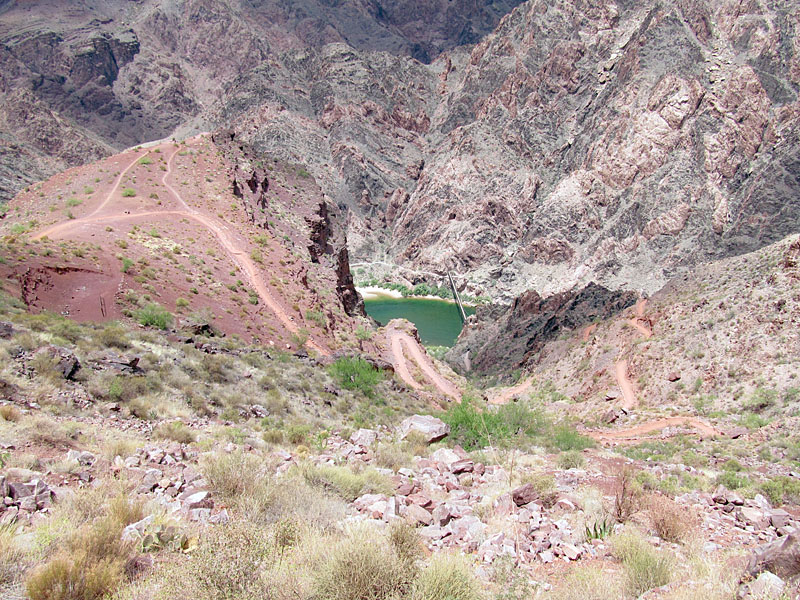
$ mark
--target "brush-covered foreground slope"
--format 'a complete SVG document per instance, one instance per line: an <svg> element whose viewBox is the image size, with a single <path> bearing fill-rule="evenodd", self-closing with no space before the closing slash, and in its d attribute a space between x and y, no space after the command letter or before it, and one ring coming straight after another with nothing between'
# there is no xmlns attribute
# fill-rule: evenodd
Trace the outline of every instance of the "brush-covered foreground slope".
<svg viewBox="0 0 800 600"><path fill-rule="evenodd" d="M33 311L49 310L80 320L108 320L127 316L148 324L162 313L161 327L168 328L172 312L178 321L192 321L271 346L307 346L318 353L359 344L354 335L364 311L350 278L347 251L337 212L303 169L273 159L252 160L227 134L215 140L205 135L181 143L167 142L136 149L61 174L28 188L11 202L2 226L2 272L7 290L12 291Z"/></svg>
<svg viewBox="0 0 800 600"><path fill-rule="evenodd" d="M409 412L430 410L418 397L364 360L344 357L326 366L314 360L197 333L193 344L164 336L158 329L78 322L50 313L30 314L22 302L0 293L0 581L0 596L17 600L111 599L227 598L429 600L456 589L458 600L633 599L645 593L667 599L732 598L744 577L771 569L790 586L794 573L769 560L750 572L743 567L750 552L766 543L781 543L798 525L800 486L789 473L798 466L795 440L764 439L759 450L739 439L681 436L608 450L576 432L554 390L540 389L509 405L487 409L473 399L436 414L451 427L446 438L430 446L423 432L408 434L396 427Z"/></svg>

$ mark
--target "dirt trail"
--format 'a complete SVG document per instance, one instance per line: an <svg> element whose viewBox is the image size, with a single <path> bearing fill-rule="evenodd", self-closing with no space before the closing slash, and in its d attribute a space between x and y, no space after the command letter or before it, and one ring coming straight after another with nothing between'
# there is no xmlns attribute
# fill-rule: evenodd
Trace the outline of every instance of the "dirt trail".
<svg viewBox="0 0 800 600"><path fill-rule="evenodd" d="M215 219L188 206L180 194L166 181L172 171L171 164L179 149L174 149L167 161L167 169L162 178L163 185L184 209L180 210L167 210L112 213L113 214L98 215L109 203L118 189L123 177L137 162L145 154L137 154L133 161L120 174L105 200L91 213L86 217L53 225L37 233L32 239L40 239L44 237L64 236L82 226L107 221L115 222L155 216L163 217L170 216L192 219L214 234L220 244L235 264L244 274L253 288L267 307L271 310L289 332L297 334L300 330L271 294L262 281L257 268L245 250L238 246L225 226ZM328 350L310 339L305 344L321 355L326 356L330 354Z"/></svg>
<svg viewBox="0 0 800 600"><path fill-rule="evenodd" d="M669 417L647 422L627 429L611 431L591 431L586 433L597 441L634 442L638 442L645 435L672 426L688 425L696 430L704 437L716 437L725 435L722 432L703 420L693 417Z"/></svg>
<svg viewBox="0 0 800 600"><path fill-rule="evenodd" d="M628 377L628 360L620 360L615 365L615 373L617 381L623 396L623 402L622 406L627 412L631 409L638 403L631 383Z"/></svg>
<svg viewBox="0 0 800 600"><path fill-rule="evenodd" d="M398 328L397 324L390 322L386 328L386 335L390 345L392 356L392 362L396 372L405 383L414 389L421 390L422 386L411 374L406 356L407 352L429 381L443 394L458 402L461 400L461 394L458 388L450 381L441 375L436 369L432 361L420 347L419 343L408 333Z"/></svg>
<svg viewBox="0 0 800 600"><path fill-rule="evenodd" d="M495 395L490 395L489 400L489 404L506 404L516 396L518 396L528 391L534 385L534 378L531 377L511 387L503 388Z"/></svg>
<svg viewBox="0 0 800 600"><path fill-rule="evenodd" d="M629 365L627 359L623 359L616 362L615 367L615 376L623 397L622 409L629 411L637 405L637 399L633 385L629 379L628 374ZM636 303L634 308L635 318L629 319L626 322L633 327L647 339L651 338L652 334L650 329L641 324L639 320L644 318L644 312L647 300L643 298L639 298Z"/></svg>

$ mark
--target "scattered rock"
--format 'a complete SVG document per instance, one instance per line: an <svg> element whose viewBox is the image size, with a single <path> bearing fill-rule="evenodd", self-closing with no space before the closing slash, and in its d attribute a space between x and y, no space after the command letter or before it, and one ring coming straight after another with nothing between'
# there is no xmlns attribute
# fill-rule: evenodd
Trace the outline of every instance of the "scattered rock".
<svg viewBox="0 0 800 600"><path fill-rule="evenodd" d="M419 523L425 525L430 525L433 521L433 516L427 510L416 504L411 504L406 509L406 518L413 523Z"/></svg>
<svg viewBox="0 0 800 600"><path fill-rule="evenodd" d="M531 482L515 489L511 492L511 496L514 503L518 506L522 506L535 501L539 498L539 495Z"/></svg>
<svg viewBox="0 0 800 600"><path fill-rule="evenodd" d="M353 444L366 447L372 446L377 440L378 435L376 431L369 429L361 428L352 434L349 441Z"/></svg>
<svg viewBox="0 0 800 600"><path fill-rule="evenodd" d="M681 374L675 371L671 371L667 376L667 380L671 382L673 382L677 381L681 379Z"/></svg>
<svg viewBox="0 0 800 600"><path fill-rule="evenodd" d="M450 433L450 427L446 423L435 417L427 415L414 415L402 421L399 427L400 438L405 439L412 431L421 434L426 442L430 444L439 441L445 437Z"/></svg>
<svg viewBox="0 0 800 600"><path fill-rule="evenodd" d="M747 573L754 577L765 571L769 571L781 578L788 579L800 574L800 539L796 534L792 533L784 537L778 539L755 550L750 556L747 567Z"/></svg>

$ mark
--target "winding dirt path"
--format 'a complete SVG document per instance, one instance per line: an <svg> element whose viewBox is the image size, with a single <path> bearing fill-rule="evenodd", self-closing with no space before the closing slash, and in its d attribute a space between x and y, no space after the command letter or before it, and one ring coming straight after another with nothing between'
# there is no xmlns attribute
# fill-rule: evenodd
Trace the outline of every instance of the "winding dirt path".
<svg viewBox="0 0 800 600"><path fill-rule="evenodd" d="M640 441L642 436L672 426L688 425L707 438L724 436L724 433L705 421L697 418L683 416L685 417L669 417L651 421L626 429L610 431L588 431L587 435L600 442L621 442L632 443Z"/></svg>
<svg viewBox="0 0 800 600"><path fill-rule="evenodd" d="M619 361L615 365L615 374L618 384L623 396L622 408L628 411L633 408L637 403L637 399L633 389L633 387L628 377L628 361L624 359Z"/></svg>
<svg viewBox="0 0 800 600"><path fill-rule="evenodd" d="M534 378L531 377L510 387L500 389L499 392L489 397L489 403L497 405L505 404L512 400L515 397L528 391L534 385Z"/></svg>
<svg viewBox="0 0 800 600"><path fill-rule="evenodd" d="M409 369L406 352L423 373L428 381L434 385L442 394L451 398L457 402L461 402L461 394L457 386L438 372L430 358L411 335L402 329L402 325L394 320L388 323L386 327L386 334L391 350L391 360L396 372L409 387L416 390L422 390L423 386L413 377Z"/></svg>
<svg viewBox="0 0 800 600"><path fill-rule="evenodd" d="M213 234L219 243L237 267L245 276L250 284L264 303L275 315L290 333L297 334L299 329L264 284L254 263L246 250L239 246L226 226L217 220L189 206L177 190L170 185L167 179L172 173L172 160L179 150L175 147L167 160L167 168L162 177L162 182L164 186L183 209L179 210L170 209L153 211L124 212L99 215L110 202L118 190L124 175L144 156L150 152L138 153L134 159L118 176L113 187L102 203L91 213L85 217L52 225L34 235L33 239L63 237L83 226L109 221L117 222L150 217L176 217L192 219ZM330 351L310 339L305 344L321 355L329 357Z"/></svg>

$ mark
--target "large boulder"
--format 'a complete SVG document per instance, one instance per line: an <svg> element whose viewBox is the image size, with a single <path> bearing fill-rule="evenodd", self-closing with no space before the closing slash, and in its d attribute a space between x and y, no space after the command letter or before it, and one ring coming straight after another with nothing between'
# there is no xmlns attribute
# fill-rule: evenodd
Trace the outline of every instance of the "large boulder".
<svg viewBox="0 0 800 600"><path fill-rule="evenodd" d="M748 562L747 571L750 576L755 577L766 570L785 580L800 574L800 539L797 534L792 533L757 549L752 553Z"/></svg>
<svg viewBox="0 0 800 600"><path fill-rule="evenodd" d="M402 421L399 427L400 439L404 439L413 432L419 433L428 444L433 443L442 439L450 433L450 427L440 419L429 415L414 415Z"/></svg>

